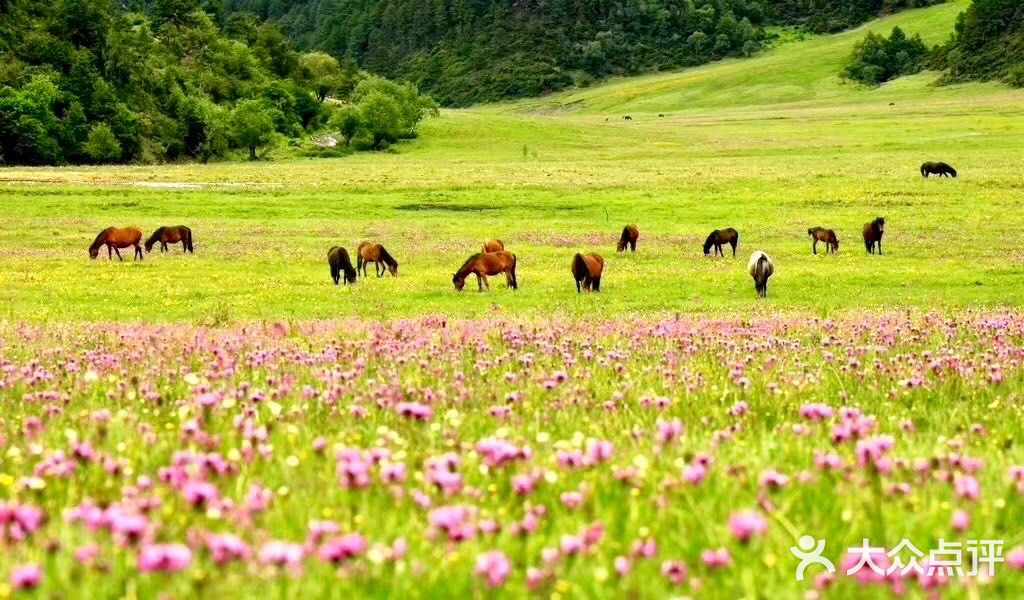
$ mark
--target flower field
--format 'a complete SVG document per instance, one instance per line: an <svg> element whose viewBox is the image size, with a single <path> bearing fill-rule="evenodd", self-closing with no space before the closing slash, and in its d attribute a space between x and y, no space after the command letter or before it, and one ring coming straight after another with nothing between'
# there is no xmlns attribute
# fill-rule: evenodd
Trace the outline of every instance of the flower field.
<svg viewBox="0 0 1024 600"><path fill-rule="evenodd" d="M276 594L280 597L537 595L547 597L635 596L752 597L939 595L954 597L1020 596L1024 591L1024 477L1020 394L1024 388L1024 314L975 310L961 313L853 313L828 319L784 315L744 321L700 317L591 322L573 319L449 321L439 316L386 323L319 321L212 328L142 324L0 325L0 495L1 593L100 597ZM928 568L928 549L974 540L1000 540L1002 560L991 575L967 568L948 576ZM887 569L896 557L874 556L885 573L845 573L863 539L889 551L906 539L925 554L918 569ZM813 565L799 582L792 548L804 534L826 541L823 555L840 567L833 576Z"/></svg>

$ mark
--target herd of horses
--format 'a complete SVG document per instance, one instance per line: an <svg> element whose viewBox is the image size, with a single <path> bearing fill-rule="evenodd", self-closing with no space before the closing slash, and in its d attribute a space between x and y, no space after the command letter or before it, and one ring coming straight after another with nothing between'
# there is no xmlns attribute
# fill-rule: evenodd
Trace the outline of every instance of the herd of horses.
<svg viewBox="0 0 1024 600"><path fill-rule="evenodd" d="M134 247L135 259L143 259L142 245L147 253L159 242L162 252L167 252L169 244L181 243L184 253L195 253L191 228L180 226L160 227L142 244L141 231L134 227L117 228L109 227L101 231L89 248L89 257L95 259L104 245L111 260L114 253L123 261L119 249ZM476 276L479 290L490 289L488 277L504 275L509 289L518 289L516 254L507 251L504 241L492 238L483 244L482 251L472 254L453 275L452 281L456 291L462 291L470 275ZM356 283L358 276L368 277L368 265L373 262L378 279L388 273L398 277L398 262L381 244L364 241L357 247L355 267L348 251L342 246L332 246L328 252L328 261L331 277L335 285ZM605 259L597 253L576 253L572 259L571 271L578 293L585 291L599 292ZM756 294L761 297L767 296L767 282L774 272L774 265L770 257L762 251L752 253L747 269L754 281ZM724 255L723 246L729 245L735 258L739 239L738 230L730 228L712 230L702 246L705 256ZM885 231L885 217L878 217L864 225L862 232L866 251L882 255L882 238ZM840 246L835 230L814 226L806 230L812 241L812 252L816 255L818 242L824 243L826 253L835 253ZM615 248L617 252L636 251L640 234L636 223L624 227Z"/></svg>

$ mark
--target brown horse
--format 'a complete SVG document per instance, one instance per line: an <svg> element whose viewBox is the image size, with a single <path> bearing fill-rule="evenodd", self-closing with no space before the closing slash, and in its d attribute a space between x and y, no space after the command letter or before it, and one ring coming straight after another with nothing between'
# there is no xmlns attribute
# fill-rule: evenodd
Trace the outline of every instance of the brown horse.
<svg viewBox="0 0 1024 600"><path fill-rule="evenodd" d="M732 247L733 255L735 258L739 234L734 228L727 228L722 230L715 230L710 233L703 246L703 251L706 256L710 254L713 246L716 253L724 256L723 245L728 244Z"/></svg>
<svg viewBox="0 0 1024 600"><path fill-rule="evenodd" d="M578 292L579 293L583 290L599 292L601 278L603 271L604 261L602 257L595 253L584 255L577 253L573 260L571 268Z"/></svg>
<svg viewBox="0 0 1024 600"><path fill-rule="evenodd" d="M882 239L885 229L885 217L879 217L874 220L864 225L863 232L863 237L866 249L869 253L873 254L875 245L877 244L878 253L882 256Z"/></svg>
<svg viewBox="0 0 1024 600"><path fill-rule="evenodd" d="M637 241L639 236L638 227L634 224L628 224L623 230L616 248L617 252L624 252L628 246L635 253Z"/></svg>
<svg viewBox="0 0 1024 600"><path fill-rule="evenodd" d="M108 258L112 260L112 251L117 254L119 260L123 260L118 249L134 246L135 250L135 258L140 260L144 257L140 243L143 234L139 229L132 227L121 228L109 227L101 231L89 248L89 255L91 259L97 258L100 248L105 244L108 249Z"/></svg>
<svg viewBox="0 0 1024 600"><path fill-rule="evenodd" d="M808 229L808 234L812 239L812 250L815 255L818 241L825 243L826 247L826 253L830 252L834 253L838 250L839 242L834 230L817 227Z"/></svg>
<svg viewBox="0 0 1024 600"><path fill-rule="evenodd" d="M147 253L151 251L153 246L158 242L161 244L161 252L168 252L168 244L173 244L181 242L183 246L183 252L189 252L194 254L194 249L192 241L192 234L191 229L183 225L178 226L164 227L159 227L146 241L144 245Z"/></svg>
<svg viewBox="0 0 1024 600"><path fill-rule="evenodd" d="M503 251L505 248L503 241L499 239L492 239L485 242L483 246L483 253Z"/></svg>
<svg viewBox="0 0 1024 600"><path fill-rule="evenodd" d="M516 273L517 260L515 255L504 251L486 253L477 253L469 257L453 276L453 283L456 290L462 291L465 285L465 281L470 274L476 274L479 290L482 291L485 285L489 289L487 277L505 273L508 287L512 289L518 289Z"/></svg>
<svg viewBox="0 0 1024 600"><path fill-rule="evenodd" d="M359 246L357 250L357 269L363 276L367 276L367 267L368 263L375 263L375 271L378 277L383 277L385 271L390 272L392 276L398 276L398 263L386 250L382 245L364 241Z"/></svg>
<svg viewBox="0 0 1024 600"><path fill-rule="evenodd" d="M940 177L948 177L957 178L957 170L945 162L926 162L921 165L920 170L922 176L927 178L932 174L938 175Z"/></svg>
<svg viewBox="0 0 1024 600"><path fill-rule="evenodd" d="M338 246L333 246L328 253L328 260L331 276L335 284L338 285L341 278L341 274L344 273L344 280L345 284L355 283L357 278L357 273L352 265L349 254L345 248Z"/></svg>

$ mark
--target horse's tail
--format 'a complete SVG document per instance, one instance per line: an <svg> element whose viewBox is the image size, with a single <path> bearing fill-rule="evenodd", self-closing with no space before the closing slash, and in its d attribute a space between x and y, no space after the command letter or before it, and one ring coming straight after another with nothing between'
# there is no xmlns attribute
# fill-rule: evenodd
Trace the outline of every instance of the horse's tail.
<svg viewBox="0 0 1024 600"><path fill-rule="evenodd" d="M185 236L184 237L186 248L188 251L194 254L193 238L191 229L187 227L184 227Z"/></svg>
<svg viewBox="0 0 1024 600"><path fill-rule="evenodd" d="M518 289L518 283L516 273L517 262L517 258L515 254L511 254L512 258L511 276L512 282L512 289Z"/></svg>

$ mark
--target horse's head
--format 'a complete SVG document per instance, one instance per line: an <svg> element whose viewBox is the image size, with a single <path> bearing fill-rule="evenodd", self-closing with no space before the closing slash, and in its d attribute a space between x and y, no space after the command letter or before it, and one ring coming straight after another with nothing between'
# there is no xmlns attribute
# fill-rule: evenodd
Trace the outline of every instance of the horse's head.
<svg viewBox="0 0 1024 600"><path fill-rule="evenodd" d="M955 178L957 177L957 173L956 169L950 166L949 168L949 172L952 177Z"/></svg>
<svg viewBox="0 0 1024 600"><path fill-rule="evenodd" d="M96 259L98 255L99 251L99 246L89 247L89 253L90 259Z"/></svg>
<svg viewBox="0 0 1024 600"><path fill-rule="evenodd" d="M463 291L465 284L465 278L460 278L458 274L454 274L453 277L453 282L454 286L457 291Z"/></svg>
<svg viewBox="0 0 1024 600"><path fill-rule="evenodd" d="M619 252L623 252L625 249L626 244L624 238L619 240L616 247L616 251Z"/></svg>
<svg viewBox="0 0 1024 600"><path fill-rule="evenodd" d="M388 270L392 276L397 277L398 275L398 264L399 263L395 262L394 263L388 264Z"/></svg>
<svg viewBox="0 0 1024 600"><path fill-rule="evenodd" d="M879 233L884 233L885 227L885 217L878 217L875 221L875 225Z"/></svg>
<svg viewBox="0 0 1024 600"><path fill-rule="evenodd" d="M705 255L709 255L714 242L715 234L717 232L712 232L714 233L710 234L704 243L703 247L703 251Z"/></svg>
<svg viewBox="0 0 1024 600"><path fill-rule="evenodd" d="M145 250L147 253L151 252L153 246L155 242L153 238L151 238L145 242L144 245Z"/></svg>

